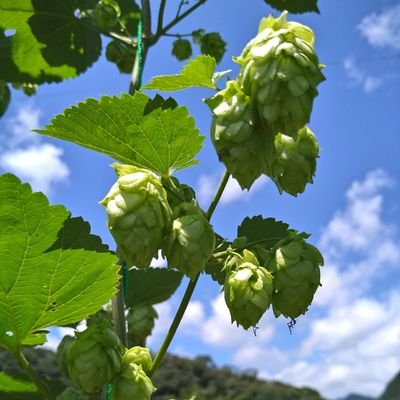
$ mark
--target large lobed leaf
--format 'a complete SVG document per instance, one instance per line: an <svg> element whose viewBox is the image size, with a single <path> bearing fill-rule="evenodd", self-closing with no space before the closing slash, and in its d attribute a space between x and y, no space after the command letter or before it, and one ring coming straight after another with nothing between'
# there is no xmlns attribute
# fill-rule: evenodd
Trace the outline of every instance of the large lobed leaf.
<svg viewBox="0 0 400 400"><path fill-rule="evenodd" d="M0 79L12 82L31 82L35 83L54 82L77 76L84 71L97 60L101 52L101 41L100 34L94 30L87 18L80 18L76 17L79 0L0 0L0 30L16 31L9 36L0 35Z"/></svg>
<svg viewBox="0 0 400 400"><path fill-rule="evenodd" d="M23 393L30 393L37 392L37 387L31 382L30 382L15 378L3 372L0 372L0 392Z"/></svg>
<svg viewBox="0 0 400 400"><path fill-rule="evenodd" d="M0 175L0 346L14 351L26 341L31 341L34 333L49 326L69 324L80 320L96 312L113 297L118 280L118 269L116 265L117 257L109 252L107 246L103 245L98 237L90 234L89 225L80 218L70 218L69 212L61 205L50 206L45 196L41 193L32 193L29 185L23 184L12 174Z"/></svg>
<svg viewBox="0 0 400 400"><path fill-rule="evenodd" d="M196 163L194 157L201 148L203 140L197 129L193 118L188 115L187 107L176 107L176 103L171 100L164 101L160 96L152 100L143 93L137 92L132 96L125 93L119 97L111 97L105 96L98 100L91 99L65 110L64 114L56 116L48 126L36 132L46 135L70 141L90 149L104 153L126 164L130 164L149 169L164 176L168 176L175 170L183 169Z"/></svg>
<svg viewBox="0 0 400 400"><path fill-rule="evenodd" d="M193 87L202 87L216 89L214 79L214 75L216 64L215 60L213 57L206 55L201 55L190 61L185 65L180 73L176 75L166 75L153 77L151 81L142 87L142 89L159 90L168 92L181 90Z"/></svg>
<svg viewBox="0 0 400 400"><path fill-rule="evenodd" d="M134 306L160 303L169 299L178 287L182 279L183 275L178 271L165 269L166 268L149 268L144 270L132 269L129 271L128 280L128 291L125 297L126 304L130 307Z"/></svg>
<svg viewBox="0 0 400 400"><path fill-rule="evenodd" d="M318 0L265 0L265 2L274 8L282 11L286 10L292 13L296 13L315 12L319 13L319 9L317 3Z"/></svg>

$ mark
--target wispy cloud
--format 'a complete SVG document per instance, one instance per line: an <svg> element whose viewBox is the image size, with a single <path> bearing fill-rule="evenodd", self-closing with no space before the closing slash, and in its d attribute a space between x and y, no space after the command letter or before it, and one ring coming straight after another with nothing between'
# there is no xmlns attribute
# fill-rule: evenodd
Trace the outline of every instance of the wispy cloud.
<svg viewBox="0 0 400 400"><path fill-rule="evenodd" d="M363 37L365 37L370 44L371 45L378 48L390 48L396 50L400 50L400 3L380 13L373 13L363 18L359 25L357 27Z"/></svg>
<svg viewBox="0 0 400 400"><path fill-rule="evenodd" d="M63 151L60 147L44 142L40 136L30 131L40 126L40 117L41 113L39 109L28 104L19 108L17 114L6 121L6 129L1 138L0 143L0 166L4 171L14 173L23 181L29 181L34 191L42 191L48 195L51 194L55 184L65 182L68 178L70 172L68 166L62 159Z"/></svg>
<svg viewBox="0 0 400 400"><path fill-rule="evenodd" d="M356 86L360 86L366 94L370 94L376 90L382 85L384 81L382 77L372 76L367 73L358 66L354 57L350 56L343 61L343 66L345 70L347 76L352 84Z"/></svg>

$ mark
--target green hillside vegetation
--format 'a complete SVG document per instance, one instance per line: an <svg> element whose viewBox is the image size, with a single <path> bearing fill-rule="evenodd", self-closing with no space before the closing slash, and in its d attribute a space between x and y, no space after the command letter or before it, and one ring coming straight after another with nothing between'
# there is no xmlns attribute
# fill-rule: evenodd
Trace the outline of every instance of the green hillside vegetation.
<svg viewBox="0 0 400 400"><path fill-rule="evenodd" d="M390 381L381 397L380 396L379 400L399 400L400 398L400 372Z"/></svg>
<svg viewBox="0 0 400 400"><path fill-rule="evenodd" d="M196 394L196 400L296 400L324 400L317 391L307 388L298 389L291 386L277 382L268 382L257 378L257 371L250 370L242 372L234 370L230 367L217 368L210 357L204 356L196 358L192 360L180 357L168 355L165 359L156 375L154 383L158 389L152 397L153 400L167 400L172 399L185 400ZM64 386L70 383L59 374L54 352L42 349L27 349L26 354L35 370L52 382L52 386L60 392ZM21 372L14 360L6 351L0 349L0 371L21 377ZM13 394L0 392L0 400L38 400L41 398L31 393L25 394Z"/></svg>

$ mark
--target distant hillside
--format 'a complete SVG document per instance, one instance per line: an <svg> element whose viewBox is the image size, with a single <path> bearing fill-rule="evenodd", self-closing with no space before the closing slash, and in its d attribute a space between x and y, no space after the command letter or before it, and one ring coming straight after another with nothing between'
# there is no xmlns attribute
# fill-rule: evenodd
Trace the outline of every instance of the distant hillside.
<svg viewBox="0 0 400 400"><path fill-rule="evenodd" d="M380 400L399 400L400 398L400 371L389 383L386 388L384 392L379 399Z"/></svg>
<svg viewBox="0 0 400 400"><path fill-rule="evenodd" d="M152 400L168 400L172 398L179 400L187 399L196 394L196 400L316 400L324 400L317 391L307 388L298 389L291 386L277 382L268 382L257 378L257 373L252 370L242 372L236 371L229 367L217 368L209 357L198 357L192 360L180 357L168 355L164 360L153 382L158 389L152 397ZM36 370L55 384L51 385L61 391L64 384L69 384L59 375L55 360L54 353L48 350L41 349L37 350L28 349L27 356ZM18 376L21 372L9 353L0 349L0 370ZM0 391L0 400L34 400L41 398L31 394L11 395Z"/></svg>
<svg viewBox="0 0 400 400"><path fill-rule="evenodd" d="M378 399L361 395L355 394L351 394L346 397L339 400L378 400Z"/></svg>

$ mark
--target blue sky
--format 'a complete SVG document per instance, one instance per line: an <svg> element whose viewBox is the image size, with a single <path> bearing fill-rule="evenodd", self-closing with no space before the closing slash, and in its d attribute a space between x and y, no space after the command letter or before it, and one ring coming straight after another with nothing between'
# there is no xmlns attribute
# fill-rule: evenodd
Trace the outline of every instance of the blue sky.
<svg viewBox="0 0 400 400"><path fill-rule="evenodd" d="M270 311L261 322L256 336L232 326L218 286L205 276L201 280L179 334L172 344L172 351L183 355L210 354L218 364L230 364L242 368L257 368L263 377L316 388L324 395L332 399L354 392L377 396L400 367L400 217L400 137L399 93L400 89L400 5L398 1L360 0L321 0L321 15L309 14L289 18L308 24L316 33L317 49L328 80L320 85L310 125L317 136L322 149L318 163L315 183L297 198L279 194L275 186L267 179L258 180L250 192L241 192L232 180L212 221L217 231L230 238L234 237L237 226L245 216L258 214L283 220L298 230L312 233L311 241L320 247L326 260L322 276L322 283L311 310L298 320L294 333L290 335L284 319L276 319ZM20 92L13 91L13 104L0 123L0 169L14 173L48 195L52 203L62 203L76 215L81 215L91 223L93 232L112 245L112 239L105 227L105 214L98 202L108 190L115 178L111 167L111 159L71 144L45 138L30 132L33 128L40 128L66 107L88 97L98 98L105 94L118 94L128 89L128 75L120 76L114 66L102 60L81 77L64 83L40 87L37 96L29 99ZM260 19L271 11L262 0L247 2L232 0L228 2L210 1L175 29L173 33L186 33L199 28L220 32L228 43L228 51L219 68L238 70L231 60L255 34ZM179 177L196 188L202 205L206 208L224 168L219 164L208 136L211 114L200 99L213 94L206 90L196 89L175 95L180 104L187 104L201 131L207 138L199 157L202 163L181 173ZM172 38L165 38L148 55L143 82L158 74L175 73L183 66L170 56ZM159 306L160 319L149 344L156 350L179 302L182 289L171 301ZM172 17L177 2L172 1L168 13Z"/></svg>

